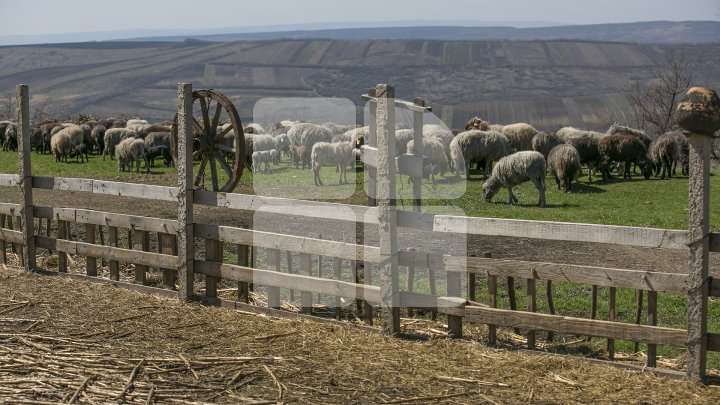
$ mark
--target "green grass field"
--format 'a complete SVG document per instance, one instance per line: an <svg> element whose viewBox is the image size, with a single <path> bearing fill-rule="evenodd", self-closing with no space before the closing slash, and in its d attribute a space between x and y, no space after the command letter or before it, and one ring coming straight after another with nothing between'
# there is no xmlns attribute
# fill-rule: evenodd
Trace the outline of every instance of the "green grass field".
<svg viewBox="0 0 720 405"><path fill-rule="evenodd" d="M520 200L516 206L506 205L507 191L502 189L490 204L482 199L482 181L478 173L472 173L473 180L467 182L455 175L439 176L437 188L433 188L427 180L423 185L424 205L450 205L462 209L467 215L474 216L604 224L680 229L687 227L687 178L681 176L666 180L653 179L646 181L635 178L629 182L615 179L608 183L597 181L589 185L585 175L570 194L555 189L554 179L547 177L547 207L542 209L535 206L538 196L533 184L525 183L518 187L515 194ZM271 166L271 174L244 172L236 192L251 193L284 197L324 200L363 205L367 198L363 191L363 172L359 165L347 175L349 183L337 185L339 174L331 167L322 168L320 175L326 186L314 187L311 171L293 169L285 156L281 166ZM118 173L115 161L91 155L89 163L56 163L52 156L33 154L32 161L34 175L80 177L163 185L176 185L175 169L163 167L160 162L149 174ZM555 304L558 314L585 317L590 317L590 285L554 283ZM658 293L658 317L660 326L679 328L686 327L686 297L680 294ZM624 322L634 322L635 291L626 289L618 289L617 302L617 320ZM17 154L10 152L0 152L0 173L17 173ZM720 332L720 301L711 300L709 307L709 331ZM412 188L404 177L398 177L398 193L401 198L400 205L409 204ZM720 181L716 172L711 178L711 207L720 206ZM607 312L607 289L601 288L598 313L602 319ZM547 311L544 288L544 283L538 283L538 311ZM518 308L526 307L524 282L517 282ZM679 356L682 351L660 346L657 353L662 356ZM506 288L501 285L499 307L508 308ZM632 342L616 342L617 351L632 351ZM427 292L427 278L416 280L416 291ZM711 220L712 230L720 230L720 218L714 210ZM720 368L720 357L712 354L709 360L709 367ZM486 301L487 288L479 288L479 301ZM442 281L438 279L439 292L444 289Z"/></svg>

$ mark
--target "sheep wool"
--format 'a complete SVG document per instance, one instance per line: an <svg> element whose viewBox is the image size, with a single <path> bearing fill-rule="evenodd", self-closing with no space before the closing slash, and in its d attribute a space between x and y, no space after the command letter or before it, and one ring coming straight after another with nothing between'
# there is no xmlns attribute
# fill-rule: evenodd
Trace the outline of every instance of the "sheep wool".
<svg viewBox="0 0 720 405"><path fill-rule="evenodd" d="M571 185L573 180L577 181L581 166L581 161L579 153L572 145L566 144L561 144L556 146L548 153L547 164L550 173L554 176L558 190L560 187L561 179L566 193L571 191Z"/></svg>
<svg viewBox="0 0 720 405"><path fill-rule="evenodd" d="M531 151L521 151L505 157L499 160L493 169L491 177L483 184L483 192L485 201L490 202L495 194L503 187L508 188L508 204L513 204L518 202L512 191L513 187L528 180L532 181L539 193L538 207L545 207L545 186L546 162L543 156L539 152Z"/></svg>

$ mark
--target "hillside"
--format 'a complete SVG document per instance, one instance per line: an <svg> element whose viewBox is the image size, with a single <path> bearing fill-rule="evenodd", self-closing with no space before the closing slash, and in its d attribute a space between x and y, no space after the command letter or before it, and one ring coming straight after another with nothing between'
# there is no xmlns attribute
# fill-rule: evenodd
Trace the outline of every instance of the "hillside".
<svg viewBox="0 0 720 405"><path fill-rule="evenodd" d="M7 98L18 83L29 83L33 106L43 106L54 114L70 115L90 113L100 116L122 114L156 120L171 119L175 108L176 84L182 81L192 82L195 88L215 88L230 96L244 120L250 120L254 103L262 97L311 97L315 96L346 97L361 106L359 96L377 83L392 83L401 98L425 97L434 108L434 112L452 127L460 128L469 117L478 115L497 123L528 121L542 129L555 129L559 124L601 129L606 127L612 117L622 117L627 111L627 100L623 92L631 80L648 78L648 71L670 51L683 52L695 62L696 84L717 88L720 84L720 45L655 45L570 41L451 41L429 40L271 40L223 43L187 42L110 42L4 47L0 48L0 93Z"/></svg>

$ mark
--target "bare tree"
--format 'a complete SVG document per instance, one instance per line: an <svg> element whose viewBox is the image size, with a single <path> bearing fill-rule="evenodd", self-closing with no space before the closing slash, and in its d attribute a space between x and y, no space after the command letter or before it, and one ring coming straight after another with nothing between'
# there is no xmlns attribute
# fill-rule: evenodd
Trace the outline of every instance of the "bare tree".
<svg viewBox="0 0 720 405"><path fill-rule="evenodd" d="M629 97L633 115L633 126L643 129L649 134L659 135L677 128L673 114L682 95L690 87L693 77L691 70L691 64L683 53L677 53L670 50L662 62L652 69L650 80L642 84L638 79L630 86Z"/></svg>

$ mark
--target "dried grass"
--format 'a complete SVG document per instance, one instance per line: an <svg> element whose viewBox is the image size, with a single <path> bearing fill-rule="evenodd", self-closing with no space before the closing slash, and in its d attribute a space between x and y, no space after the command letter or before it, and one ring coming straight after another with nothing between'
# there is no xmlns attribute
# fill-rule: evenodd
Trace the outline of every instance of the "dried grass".
<svg viewBox="0 0 720 405"><path fill-rule="evenodd" d="M352 327L274 318L158 298L103 285L85 283L63 278L35 275L4 267L0 271L0 311L7 310L0 325L0 397L11 403L105 403L122 401L126 403L448 403L602 402L703 404L720 402L720 390L685 381L680 381L593 364L577 359L543 355L530 356L501 349L491 349L476 341L455 341L445 338L443 325L416 319L403 320L406 328L425 332L429 341L408 341L365 332Z"/></svg>

